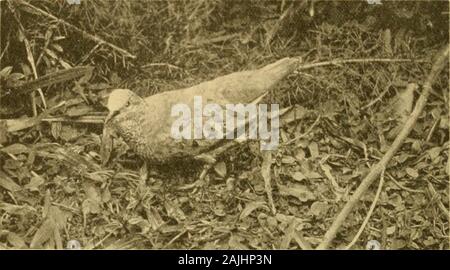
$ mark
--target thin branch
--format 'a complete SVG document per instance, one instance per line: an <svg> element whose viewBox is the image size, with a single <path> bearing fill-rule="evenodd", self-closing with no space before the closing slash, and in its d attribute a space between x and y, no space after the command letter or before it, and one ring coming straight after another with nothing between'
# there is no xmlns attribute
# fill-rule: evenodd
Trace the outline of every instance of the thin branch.
<svg viewBox="0 0 450 270"><path fill-rule="evenodd" d="M104 124L105 116L81 116L76 118L62 117L50 117L41 119L42 122L50 122L48 123L57 122L61 122L80 123L99 124Z"/></svg>
<svg viewBox="0 0 450 270"><path fill-rule="evenodd" d="M314 123L309 127L307 131L306 131L302 134L284 143L283 145L288 145L295 141L296 141L304 137L311 132L314 127L318 124L321 117L320 114L316 119Z"/></svg>
<svg viewBox="0 0 450 270"><path fill-rule="evenodd" d="M376 103L380 101L381 101L384 96L389 90L391 86L391 84L389 84L381 94L376 98L367 104L362 107L361 106L361 110L364 110L372 106Z"/></svg>
<svg viewBox="0 0 450 270"><path fill-rule="evenodd" d="M123 55L130 58L134 59L137 57L136 56L121 48L100 38L85 31L71 24L66 21L55 16L49 13L22 0L20 0L20 3L25 6L26 6L36 12L57 22L62 24L80 34L85 38L89 39L95 42L100 44L104 44L115 50L119 52ZM26 9L23 10L27 11Z"/></svg>
<svg viewBox="0 0 450 270"><path fill-rule="evenodd" d="M447 44L438 54L431 70L423 86L423 92L417 101L414 109L405 123L402 129L395 139L391 146L380 161L375 165L369 173L363 180L360 185L335 219L333 223L324 236L323 240L316 249L328 249L328 248L336 235L341 226L361 197L386 166L400 147L413 128L418 118L425 106L433 84L445 65L449 55L449 45Z"/></svg>
<svg viewBox="0 0 450 270"><path fill-rule="evenodd" d="M362 63L381 62L396 63L403 62L424 63L429 62L425 60L406 59L402 59L382 58L363 58L361 59L338 59L334 60L315 63L313 63L301 65L296 69L300 70L309 69L318 67L334 65L341 66L342 64L353 63Z"/></svg>
<svg viewBox="0 0 450 270"><path fill-rule="evenodd" d="M212 38L210 39L202 40L198 41L194 41L188 44L191 45L198 46L202 46L214 43L224 42L228 40L239 36L239 34L235 33L234 34L230 34Z"/></svg>
<svg viewBox="0 0 450 270"><path fill-rule="evenodd" d="M425 193L425 191L412 189L404 186L397 181L391 174L387 173L386 174L393 183L399 187L399 188L411 193Z"/></svg>
<svg viewBox="0 0 450 270"><path fill-rule="evenodd" d="M428 189L430 193L431 197L431 199L436 198L436 201L439 208L444 216L450 215L449 214L448 209L446 209L444 204L442 203L441 198L441 197L437 192L431 182L428 182Z"/></svg>
<svg viewBox="0 0 450 270"><path fill-rule="evenodd" d="M81 77L91 77L94 68L90 66L78 66L72 68L60 70L42 76L34 80L21 83L10 87L12 91L4 93L0 93L0 98L9 94L13 94L15 95L28 93L33 91L37 89L47 87L55 84L64 82Z"/></svg>
<svg viewBox="0 0 450 270"><path fill-rule="evenodd" d="M0 119L0 123L6 123L6 132L13 132L21 130L32 127L41 123L42 122L50 122L48 123L57 122L83 123L92 124L103 124L104 122L105 116L100 116L95 115L91 116L81 116L76 118L64 117L48 117L50 111L54 111L51 109L45 111L36 117L25 118L13 119Z"/></svg>
<svg viewBox="0 0 450 270"><path fill-rule="evenodd" d="M143 69L150 68L148 67L161 66L167 66L169 68L177 69L181 70L182 68L179 67L168 63L151 63L143 65L139 68Z"/></svg>
<svg viewBox="0 0 450 270"><path fill-rule="evenodd" d="M6 52L7 52L8 48L9 48L10 42L9 38L8 37L4 50L1 52L0 57L0 63L1 61L1 60Z"/></svg>
<svg viewBox="0 0 450 270"><path fill-rule="evenodd" d="M13 6L9 0L8 4L12 14L18 25L20 33L21 33L24 38L23 39L24 45L26 50L27 58L33 73L34 79L38 79L38 76L36 67L34 57L32 53L30 42L28 40L26 36L26 32ZM31 102L33 114L36 117L38 114L37 110L35 94L34 91L30 93ZM37 92L38 91L45 109L47 108L46 100L41 88L37 88Z"/></svg>
<svg viewBox="0 0 450 270"><path fill-rule="evenodd" d="M350 249L358 240L363 231L367 224L374 210L380 196L384 182L384 175L385 169L383 169L382 173L381 173L379 185L376 194L367 214L366 217L357 233L354 237L352 241L345 247L346 250Z"/></svg>

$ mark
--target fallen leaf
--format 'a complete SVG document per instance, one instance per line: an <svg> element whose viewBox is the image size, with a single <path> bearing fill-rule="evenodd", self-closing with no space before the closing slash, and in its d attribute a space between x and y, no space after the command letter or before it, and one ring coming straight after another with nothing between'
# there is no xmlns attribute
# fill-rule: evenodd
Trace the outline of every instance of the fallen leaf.
<svg viewBox="0 0 450 270"><path fill-rule="evenodd" d="M448 115L442 115L440 119L439 127L442 129L448 129L449 127L449 119Z"/></svg>
<svg viewBox="0 0 450 270"><path fill-rule="evenodd" d="M254 211L259 208L261 208L267 211L270 211L269 207L267 206L265 202L258 201L254 201L254 202L247 203L245 207L242 211L239 217L239 219L242 219L247 217Z"/></svg>
<svg viewBox="0 0 450 270"><path fill-rule="evenodd" d="M407 168L406 169L406 173L414 179L416 179L419 175L417 170L409 167Z"/></svg>
<svg viewBox="0 0 450 270"><path fill-rule="evenodd" d="M214 167L214 171L222 178L224 178L226 176L227 172L227 170L225 162L221 161L217 163Z"/></svg>
<svg viewBox="0 0 450 270"><path fill-rule="evenodd" d="M313 159L319 157L319 151L318 144L315 142L311 142L308 146L308 148L310 152L311 156Z"/></svg>
<svg viewBox="0 0 450 270"><path fill-rule="evenodd" d="M164 222L160 215L158 211L155 207L151 206L150 207L149 209L146 209L147 220L148 220L153 230L156 230L161 227L164 223Z"/></svg>
<svg viewBox="0 0 450 270"><path fill-rule="evenodd" d="M439 158L440 153L443 148L440 146L436 146L438 147L434 147L428 150L427 152L429 155L432 161L434 161L438 156Z"/></svg>
<svg viewBox="0 0 450 270"><path fill-rule="evenodd" d="M229 247L234 250L247 250L248 248L245 244L241 243L244 239L243 237L233 234L230 238L228 242Z"/></svg>
<svg viewBox="0 0 450 270"><path fill-rule="evenodd" d="M17 205L6 203L0 201L0 210L4 210L6 212L10 214L23 215L27 214L31 212L35 212L37 210L32 207L27 205Z"/></svg>
<svg viewBox="0 0 450 270"><path fill-rule="evenodd" d="M8 232L7 237L8 242L15 248L19 249L24 248L26 247L26 243L25 243L24 239L15 233L11 232Z"/></svg>
<svg viewBox="0 0 450 270"><path fill-rule="evenodd" d="M95 214L100 213L101 209L99 204L98 202L91 199L87 199L83 201L82 206L82 211L84 215L86 215L90 213Z"/></svg>
<svg viewBox="0 0 450 270"><path fill-rule="evenodd" d="M298 171L293 173L292 172L291 176L294 180L299 181L299 182L306 179L306 176L302 173Z"/></svg>
<svg viewBox="0 0 450 270"><path fill-rule="evenodd" d="M92 109L92 108L86 105L78 105L80 106L75 106L68 109L66 113L67 116L72 117L81 116L85 115L93 110Z"/></svg>
<svg viewBox="0 0 450 270"><path fill-rule="evenodd" d="M395 233L396 229L396 226L394 225L395 226L391 226L386 229L386 233L387 235L391 235Z"/></svg>
<svg viewBox="0 0 450 270"><path fill-rule="evenodd" d="M287 250L296 232L296 226L297 224L295 219L292 219L288 227L285 231L285 235L283 237L280 245L280 249L283 250Z"/></svg>
<svg viewBox="0 0 450 270"><path fill-rule="evenodd" d="M13 144L6 147L3 147L0 151L13 155L16 155L29 152L29 148L26 146L22 144L16 143L18 144Z"/></svg>
<svg viewBox="0 0 450 270"><path fill-rule="evenodd" d="M53 220L49 219L46 219L39 228L36 232L30 244L30 248L33 248L31 249L42 247L43 244L52 238L53 238L54 232L55 228L56 230L56 225Z"/></svg>
<svg viewBox="0 0 450 270"><path fill-rule="evenodd" d="M312 204L309 211L309 214L315 216L321 216L326 214L330 207L331 206L324 202L317 201Z"/></svg>
<svg viewBox="0 0 450 270"><path fill-rule="evenodd" d="M9 191L13 192L21 190L23 188L16 183L7 175L4 172L0 171L0 187L1 187Z"/></svg>
<svg viewBox="0 0 450 270"><path fill-rule="evenodd" d="M315 196L306 186L302 185L292 185L290 186L279 186L279 191L281 195L284 195L291 196L295 197L301 201L304 202L315 199Z"/></svg>
<svg viewBox="0 0 450 270"><path fill-rule="evenodd" d="M12 69L12 66L7 66L1 70L0 73L0 78L4 78L8 77L11 73Z"/></svg>
<svg viewBox="0 0 450 270"><path fill-rule="evenodd" d="M295 156L296 159L300 161L304 160L306 155L304 150L300 148L297 151L297 152Z"/></svg>
<svg viewBox="0 0 450 270"><path fill-rule="evenodd" d="M330 181L335 190L339 192L344 192L344 189L340 187L333 175L332 176L331 169L332 169L330 165L320 163L320 165L326 176Z"/></svg>
<svg viewBox="0 0 450 270"><path fill-rule="evenodd" d="M172 202L167 201L165 202L165 206L167 213L167 215L171 217L177 221L179 223L180 223L186 219L186 217L184 213L181 209L176 203L172 203Z"/></svg>
<svg viewBox="0 0 450 270"><path fill-rule="evenodd" d="M303 173L305 174L303 175L305 175L307 179L314 179L323 178L323 176L316 172L312 171L307 171Z"/></svg>
<svg viewBox="0 0 450 270"><path fill-rule="evenodd" d="M23 187L31 191L37 191L39 186L43 184L45 181L46 180L42 177L38 175L34 175L31 179L29 183Z"/></svg>
<svg viewBox="0 0 450 270"><path fill-rule="evenodd" d="M288 164L292 164L296 162L296 159L291 156L284 156L281 161L283 162L281 163Z"/></svg>
<svg viewBox="0 0 450 270"><path fill-rule="evenodd" d="M394 113L399 119L398 119L401 124L405 123L406 120L412 109L414 97L414 92L418 87L418 85L410 82L404 90L399 92L393 99L390 104L391 108L392 108Z"/></svg>

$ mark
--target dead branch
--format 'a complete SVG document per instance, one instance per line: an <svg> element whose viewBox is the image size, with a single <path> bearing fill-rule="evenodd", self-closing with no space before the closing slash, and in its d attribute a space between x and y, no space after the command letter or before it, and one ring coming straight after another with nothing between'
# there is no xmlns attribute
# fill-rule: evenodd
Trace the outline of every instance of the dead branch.
<svg viewBox="0 0 450 270"><path fill-rule="evenodd" d="M382 58L363 58L359 59L339 59L328 61L300 65L297 70L301 70L314 68L318 67L334 65L341 66L342 64L355 63L363 63L380 62L395 63L404 62L421 63L425 63L429 61L417 59L419 60L411 59L402 59Z"/></svg>
<svg viewBox="0 0 450 270"><path fill-rule="evenodd" d="M413 128L418 118L425 106L433 84L444 67L449 55L449 45L447 44L437 55L436 59L430 72L424 83L422 93L417 101L414 109L408 118L399 134L397 136L391 146L380 161L375 165L369 173L363 180L360 185L340 212L336 217L333 223L324 236L323 240L316 249L327 249L336 235L341 226L361 197L379 175L400 147Z"/></svg>
<svg viewBox="0 0 450 270"><path fill-rule="evenodd" d="M351 248L357 241L364 230L367 224L368 223L377 203L381 193L384 182L384 180L385 170L383 169L382 173L381 173L379 185L376 194L368 212L356 235L355 235L353 239L345 248L346 250L351 249Z"/></svg>
<svg viewBox="0 0 450 270"><path fill-rule="evenodd" d="M57 22L62 24L67 27L82 35L83 37L91 40L99 44L104 44L113 49L119 52L123 55L130 58L134 59L137 57L136 56L121 48L100 38L85 31L71 24L66 21L55 16L49 13L22 0L20 0L20 4L21 4L44 16L49 18ZM23 10L27 11L26 9Z"/></svg>
<svg viewBox="0 0 450 270"><path fill-rule="evenodd" d="M92 66L79 66L68 69L61 70L51 73L45 75L38 78L34 80L21 83L14 85L8 87L12 90L4 93L0 93L0 97L7 96L5 95L12 94L17 95L22 94L29 93L37 89L50 86L55 84L64 82L81 77L85 77L87 78L91 76L94 69Z"/></svg>
<svg viewBox="0 0 450 270"><path fill-rule="evenodd" d="M38 79L38 76L34 58L31 47L30 43L25 34L25 30L10 1L8 1L8 4L13 16L17 23L19 28L19 32L24 36L23 40L26 51L27 57L27 59L29 63L33 73L34 79ZM37 110L36 99L34 91L30 93L31 102L33 114L36 117L38 114ZM41 88L37 88L38 93L39 92L44 107L46 110L47 106L46 101Z"/></svg>

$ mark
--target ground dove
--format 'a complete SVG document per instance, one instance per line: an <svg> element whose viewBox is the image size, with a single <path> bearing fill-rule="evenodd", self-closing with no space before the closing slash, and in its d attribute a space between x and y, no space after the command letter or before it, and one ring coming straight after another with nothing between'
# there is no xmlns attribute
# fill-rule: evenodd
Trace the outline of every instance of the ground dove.
<svg viewBox="0 0 450 270"><path fill-rule="evenodd" d="M209 151L217 145L218 140L198 140L174 139L171 133L171 128L175 118L171 115L172 107L177 104L187 104L193 113L194 96L201 97L203 104L214 103L223 106L227 104L250 103L264 94L295 69L300 62L300 58L284 58L273 63L256 70L236 72L207 81L185 89L169 91L150 96L146 98L142 98L127 89L117 89L112 91L109 97L107 106L110 111L104 125L123 138L133 151L150 163L164 163L169 161L190 158Z"/></svg>

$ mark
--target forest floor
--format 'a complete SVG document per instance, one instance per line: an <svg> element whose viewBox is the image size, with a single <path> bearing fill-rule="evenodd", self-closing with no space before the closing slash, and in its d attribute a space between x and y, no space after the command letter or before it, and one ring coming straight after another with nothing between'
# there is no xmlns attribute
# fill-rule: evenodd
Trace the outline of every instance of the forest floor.
<svg viewBox="0 0 450 270"><path fill-rule="evenodd" d="M225 3L221 1L190 2L170 1L83 1L79 6L59 1L1 1L0 76L2 91L14 82L33 79L33 68L39 76L75 66L92 66L96 68L88 81L69 81L44 88L42 97L36 90L34 96L9 94L1 98L0 119L15 119L15 125L30 126L11 131L4 120L0 124L0 248L65 248L69 240L78 240L84 249L304 249L316 247L356 188L387 151L405 123L420 93L433 64L435 54L448 40L448 3L433 2L385 3L381 6L371 6L364 2L336 2L311 4L307 1L279 2L263 5L254 1ZM268 155L261 153L258 142L249 142L229 151L206 177L208 185L196 190L178 190L182 186L197 180L201 170L150 170L148 180L142 181L142 160L120 141L115 145L108 164L102 164L101 144L105 99L113 88L128 88L143 96L186 87L232 72L257 68L287 56L302 57L304 65L342 59L365 59L361 62L319 66L295 71L269 93L268 100L283 107L296 105L297 120L282 126L280 146ZM341 249L356 241L348 248L365 249L370 239L379 241L383 249L445 249L449 247L449 164L449 91L447 67L437 78L427 104L410 133L381 176L362 197L339 230L331 247ZM273 190L274 210L269 200L265 184L270 179ZM361 235L354 239L365 219L369 219ZM33 117L32 99L39 119ZM411 59L407 62L396 62L395 59ZM93 37L101 38L108 42L103 44ZM48 16L61 18L66 24ZM374 62L378 57L387 61Z"/></svg>

